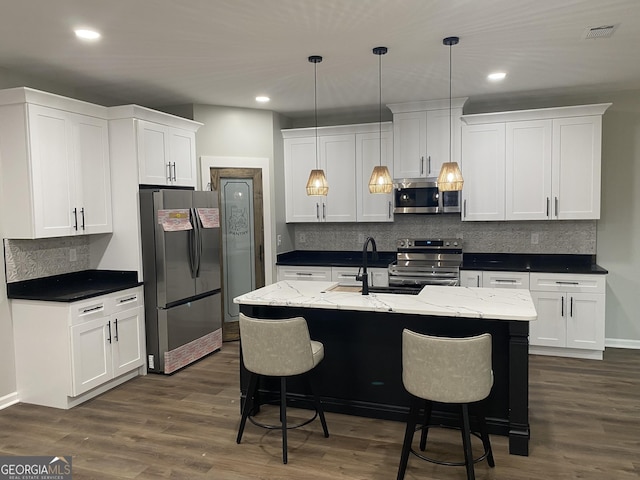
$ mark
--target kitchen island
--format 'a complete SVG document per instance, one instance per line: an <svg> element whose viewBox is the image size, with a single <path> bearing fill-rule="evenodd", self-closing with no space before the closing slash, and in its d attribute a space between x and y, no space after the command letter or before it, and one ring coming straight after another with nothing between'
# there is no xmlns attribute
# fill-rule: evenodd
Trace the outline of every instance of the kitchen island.
<svg viewBox="0 0 640 480"><path fill-rule="evenodd" d="M380 294L361 295L355 287L343 287L333 282L282 281L235 298L234 302L240 304L240 311L248 316L274 319L301 316L307 320L311 337L324 343L325 357L316 370L317 390L327 411L402 421L406 420L410 399L402 383L402 330L406 328L419 333L458 337L490 333L492 337L492 354L494 385L487 404L487 421L491 433L509 436L509 453L528 456L529 425L528 418L528 339L529 323L538 317L528 290L519 290L426 286L418 295ZM455 411L444 408L433 415L434 419L446 425L457 421ZM303 384L291 380L287 389L302 399L306 392ZM241 362L241 387L243 399L247 392L248 375ZM261 387L267 395L278 390L277 382L265 382Z"/></svg>

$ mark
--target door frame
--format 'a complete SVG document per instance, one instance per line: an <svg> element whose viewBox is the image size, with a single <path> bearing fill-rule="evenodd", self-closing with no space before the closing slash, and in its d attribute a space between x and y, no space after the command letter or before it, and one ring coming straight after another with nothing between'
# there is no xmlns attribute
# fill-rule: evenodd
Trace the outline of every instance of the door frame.
<svg viewBox="0 0 640 480"><path fill-rule="evenodd" d="M210 190L209 181L211 168L258 168L262 170L263 211L264 244L265 286L274 283L275 273L275 258L276 254L274 246L273 237L275 230L275 221L272 210L272 205L271 172L270 162L268 158L254 157L200 156L200 163L201 170L200 181L200 188L203 190Z"/></svg>

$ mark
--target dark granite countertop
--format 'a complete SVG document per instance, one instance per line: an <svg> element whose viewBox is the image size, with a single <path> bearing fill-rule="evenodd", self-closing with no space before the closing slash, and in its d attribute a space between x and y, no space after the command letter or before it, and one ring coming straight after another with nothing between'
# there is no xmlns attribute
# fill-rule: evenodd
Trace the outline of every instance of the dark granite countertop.
<svg viewBox="0 0 640 480"><path fill-rule="evenodd" d="M353 266L357 267L362 265L362 251L336 251L297 250L277 255L277 265L300 266L334 266L338 267ZM378 261L372 260L372 254L369 250L367 263L368 267L381 268L385 268L396 259L396 252L378 252Z"/></svg>
<svg viewBox="0 0 640 480"><path fill-rule="evenodd" d="M461 269L468 270L509 271L583 274L606 274L609 272L595 263L595 255L548 254L507 254L485 253L465 253Z"/></svg>
<svg viewBox="0 0 640 480"><path fill-rule="evenodd" d="M83 271L17 282L7 283L7 297L11 299L18 299L61 302L74 302L142 285L138 280L138 274L134 271L87 270Z"/></svg>
<svg viewBox="0 0 640 480"><path fill-rule="evenodd" d="M595 255L549 254L518 254L486 253L464 253L461 269L468 270L509 271L559 273L592 274L606 274L609 272L595 263ZM296 250L277 255L277 265L300 266L360 266L362 262L362 251L338 251ZM379 258L376 262L371 260L371 252L368 253L368 267L385 268L396 259L396 251L392 252L378 252Z"/></svg>

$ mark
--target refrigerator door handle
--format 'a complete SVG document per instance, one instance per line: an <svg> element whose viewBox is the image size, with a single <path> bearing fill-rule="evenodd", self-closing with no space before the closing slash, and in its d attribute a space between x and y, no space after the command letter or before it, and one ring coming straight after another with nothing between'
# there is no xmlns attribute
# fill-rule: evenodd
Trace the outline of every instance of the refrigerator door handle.
<svg viewBox="0 0 640 480"><path fill-rule="evenodd" d="M202 231L199 217L196 208L193 208L194 226L196 230L195 240L195 244L194 246L196 254L195 273L195 278L198 278L200 274L201 261L202 257L202 243L203 245L202 236Z"/></svg>
<svg viewBox="0 0 640 480"><path fill-rule="evenodd" d="M192 228L189 232L189 240L188 244L189 252L189 260L191 273L191 277L195 279L197 276L196 272L197 266L196 247L195 249L197 233L196 230L195 219L193 216L193 209L190 209L190 214L192 218Z"/></svg>

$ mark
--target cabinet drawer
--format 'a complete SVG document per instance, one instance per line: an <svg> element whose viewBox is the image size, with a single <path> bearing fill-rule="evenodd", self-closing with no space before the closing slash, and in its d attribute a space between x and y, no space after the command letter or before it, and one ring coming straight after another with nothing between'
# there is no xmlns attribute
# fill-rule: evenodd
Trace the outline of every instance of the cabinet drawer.
<svg viewBox="0 0 640 480"><path fill-rule="evenodd" d="M299 266L285 267L279 266L277 270L277 275L278 281L287 280L299 280L322 281L331 281L332 272L331 271L331 267L311 267Z"/></svg>
<svg viewBox="0 0 640 480"><path fill-rule="evenodd" d="M332 270L331 279L332 281L339 282L344 285L360 285L363 283L361 281L355 280L359 270L359 267L332 267L331 272ZM368 283L371 284L371 281Z"/></svg>
<svg viewBox="0 0 640 480"><path fill-rule="evenodd" d="M113 293L109 295L110 307L110 313L116 313L143 305L143 295L141 286L134 288Z"/></svg>
<svg viewBox="0 0 640 480"><path fill-rule="evenodd" d="M108 314L107 312L108 308L108 296L100 296L89 299L73 303L71 306L70 317L70 324L75 325L94 320L94 319L101 318Z"/></svg>
<svg viewBox="0 0 640 480"><path fill-rule="evenodd" d="M482 274L482 286L488 288L506 288L529 289L530 283L529 272L492 272L484 271Z"/></svg>
<svg viewBox="0 0 640 480"><path fill-rule="evenodd" d="M580 275L572 274L564 274L542 273L534 272L530 274L530 290L535 291L566 292L585 293L605 293L606 281L606 276L602 275L592 275L584 274Z"/></svg>

